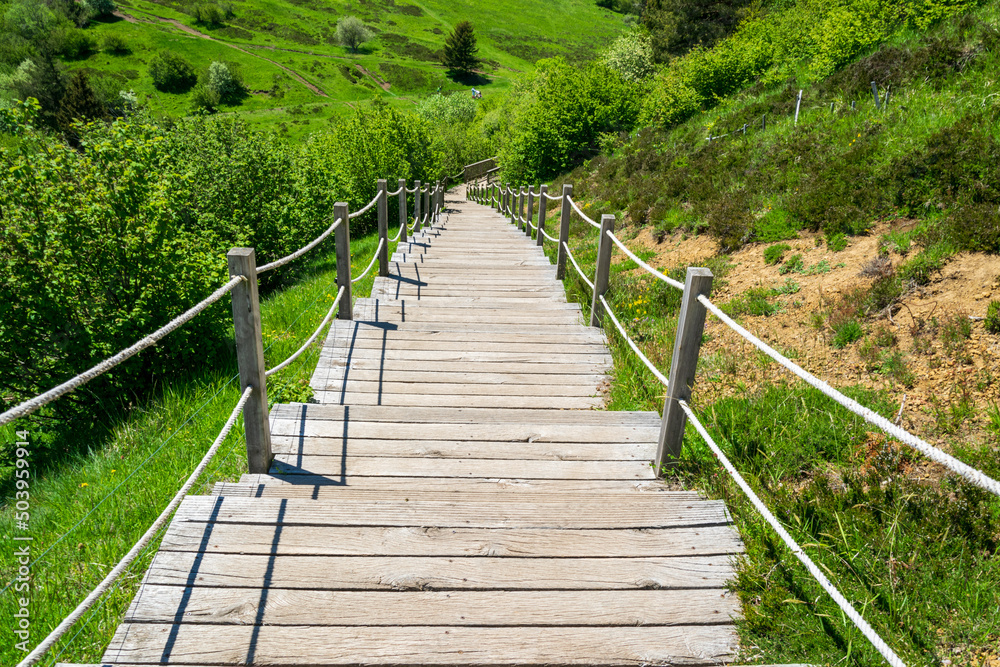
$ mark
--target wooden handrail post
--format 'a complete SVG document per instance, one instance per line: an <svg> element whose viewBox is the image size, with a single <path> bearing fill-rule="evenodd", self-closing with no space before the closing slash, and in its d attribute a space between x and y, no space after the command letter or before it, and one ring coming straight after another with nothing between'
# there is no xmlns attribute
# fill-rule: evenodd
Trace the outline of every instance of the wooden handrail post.
<svg viewBox="0 0 1000 667"><path fill-rule="evenodd" d="M712 288L713 274L709 269L690 267L687 271L677 329L659 438L655 464L658 475L664 465L670 465L680 457L686 421L686 416L679 404L680 400L689 401L695 377L698 358L705 325L706 309L698 300L699 295L709 296Z"/></svg>
<svg viewBox="0 0 1000 667"><path fill-rule="evenodd" d="M564 184L562 194L560 224L559 243L557 251L556 274L556 279L561 280L565 278L567 256L565 245L568 239L571 209L570 199L572 194L573 186L570 184Z"/></svg>
<svg viewBox="0 0 1000 667"><path fill-rule="evenodd" d="M423 206L424 214L427 218L427 225L433 228L433 211L431 205L431 185L429 181L425 187Z"/></svg>
<svg viewBox="0 0 1000 667"><path fill-rule="evenodd" d="M530 185L527 187L527 202L526 221L532 221L534 207L534 194ZM531 233L531 226L526 223L526 233L530 239Z"/></svg>
<svg viewBox="0 0 1000 667"><path fill-rule="evenodd" d="M348 204L344 202L339 202L334 204L334 219L340 218L343 222L335 229L335 247L338 290L343 287L344 293L338 311L338 319L351 320L353 316L353 304L351 292L351 257L349 225L350 221Z"/></svg>
<svg viewBox="0 0 1000 667"><path fill-rule="evenodd" d="M437 214L438 220L440 220L440 216L443 211L444 207L445 185L443 182L439 182L437 197Z"/></svg>
<svg viewBox="0 0 1000 667"><path fill-rule="evenodd" d="M407 238L407 204L406 179L398 179L398 186L400 193L398 197L399 203L399 221L401 228L399 240L401 244L406 242Z"/></svg>
<svg viewBox="0 0 1000 667"><path fill-rule="evenodd" d="M545 196L549 190L549 186L543 184L538 187L538 238L535 242L535 245L543 245L545 242L545 235L541 233L545 226L545 207L546 201Z"/></svg>
<svg viewBox="0 0 1000 667"><path fill-rule="evenodd" d="M255 252L253 248L232 248L227 255L230 277L243 276L245 281L238 283L232 291L232 309L241 389L245 391L247 387L254 387L243 409L243 414L249 471L253 474L265 474L269 471L273 458L270 437L264 354L263 348Z"/></svg>
<svg viewBox="0 0 1000 667"><path fill-rule="evenodd" d="M600 301L600 297L606 293L609 284L610 264L612 249L612 241L608 236L608 232L614 233L615 216L608 214L603 214L601 220L601 225L593 293L590 322L591 326L600 327L604 311L603 305Z"/></svg>
<svg viewBox="0 0 1000 667"><path fill-rule="evenodd" d="M525 203L527 198L527 189L525 186L521 186L519 191L517 215L519 224L523 229L526 234L530 234L530 228L527 223L524 214Z"/></svg>
<svg viewBox="0 0 1000 667"><path fill-rule="evenodd" d="M389 188L384 177L378 180L378 211L378 239L382 246L378 252L378 274L383 277L389 275Z"/></svg>
<svg viewBox="0 0 1000 667"><path fill-rule="evenodd" d="M420 181L416 179L415 183L414 202L414 210L415 224L414 231L419 232L422 227L420 223L421 215L421 202Z"/></svg>

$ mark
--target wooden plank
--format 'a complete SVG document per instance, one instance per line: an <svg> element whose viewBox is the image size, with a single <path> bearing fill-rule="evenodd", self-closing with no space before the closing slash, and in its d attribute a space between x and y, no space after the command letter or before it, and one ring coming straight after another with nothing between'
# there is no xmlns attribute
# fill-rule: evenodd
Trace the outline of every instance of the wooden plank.
<svg viewBox="0 0 1000 667"><path fill-rule="evenodd" d="M495 590L608 589L723 588L733 575L729 556L611 559L575 558L345 557L244 555L161 551L157 553L150 566L146 583L153 585L177 585L223 587L262 587L319 590Z"/></svg>
<svg viewBox="0 0 1000 667"><path fill-rule="evenodd" d="M394 370L405 372L415 372L431 370L465 373L478 371L489 372L505 369L512 373L587 374L598 374L610 368L611 362L565 363L515 362L489 361L436 361L352 358L349 365L353 369L363 369L383 371ZM328 357L328 363L333 366L346 364L343 360Z"/></svg>
<svg viewBox="0 0 1000 667"><path fill-rule="evenodd" d="M507 665L637 667L653 664L686 665L715 665L731 658L736 647L736 634L732 626L706 626L502 628L462 627L389 627L259 626L184 624L180 625L122 623L103 658L109 662L159 664L169 643L170 661L183 664L240 665L249 663L247 651L252 651L252 661L257 664L284 665L313 664L335 666L374 665L397 666L425 664L466 666Z"/></svg>
<svg viewBox="0 0 1000 667"><path fill-rule="evenodd" d="M466 557L481 556L558 557L570 554L579 557L657 557L717 555L742 551L742 545L735 530L728 526L702 526L694 528L597 530L557 529L503 529L363 526L283 526L276 545L274 525L209 523L174 521L163 538L160 551L206 551L212 553L236 553L266 555L363 556L449 556Z"/></svg>
<svg viewBox="0 0 1000 667"><path fill-rule="evenodd" d="M331 359L370 360L426 362L432 364L450 362L512 363L561 364L611 365L612 358L609 352L599 352L568 354L555 353L537 354L493 349L485 350L478 344L456 344L452 350L415 350L397 349L388 346L384 349L372 347L361 347L343 348L327 347L323 349L322 356Z"/></svg>
<svg viewBox="0 0 1000 667"><path fill-rule="evenodd" d="M547 461L464 459L445 459L353 457L344 462L331 457L307 455L276 455L270 472L274 474L304 474L355 477L353 476L480 477L492 478L499 476L533 479L543 478L562 479L647 479L655 476L648 462L596 461Z"/></svg>
<svg viewBox="0 0 1000 667"><path fill-rule="evenodd" d="M655 453L655 443L542 443L435 440L431 441L350 439L345 445L342 438L303 438L284 436L274 436L272 440L273 451L277 454L295 454L301 450L314 455L340 456L397 457L556 460L608 460L651 461Z"/></svg>
<svg viewBox="0 0 1000 667"><path fill-rule="evenodd" d="M348 405L370 405L410 407L429 406L456 407L475 407L505 409L543 409L558 408L577 410L604 408L605 402L603 398L595 395L598 391L594 386L580 396L514 396L508 395L492 396L488 395L440 394L428 395L414 394L402 388L395 391L386 386L385 391L376 393L367 392L315 391L313 398L320 403L330 403Z"/></svg>
<svg viewBox="0 0 1000 667"><path fill-rule="evenodd" d="M547 396L554 398L567 397L594 397L599 391L598 383L561 383L554 385L540 385L437 383L391 382L355 380L352 373L346 380L315 380L311 383L315 390L339 394L346 386L346 390L354 394L368 393L401 394L410 394L420 397L429 397L435 395L471 398L475 396L521 396L537 398Z"/></svg>
<svg viewBox="0 0 1000 667"><path fill-rule="evenodd" d="M568 349L580 346L597 346L606 347L606 340L602 332L594 328L579 327L575 332L539 332L531 333L521 332L516 334L500 332L462 331L440 328L424 328L417 330L408 326L404 328L389 328L363 322L345 322L336 319L327 338L328 343L333 340L340 344L367 339L378 340L391 338L395 344L411 343L422 343L440 345L449 345L454 342L495 343L504 347L521 343L527 345L545 345L558 348Z"/></svg>
<svg viewBox="0 0 1000 667"><path fill-rule="evenodd" d="M271 410L272 420L326 420L341 421L348 417L352 421L381 421L395 423L421 423L434 425L453 424L510 424L523 425L560 424L570 425L621 426L659 428L660 420L656 413L639 411L586 411L580 412L560 410L530 411L496 411L487 409L445 408L417 408L390 410L368 407L351 407L300 403L275 405ZM594 441L596 434L586 441Z"/></svg>
<svg viewBox="0 0 1000 667"><path fill-rule="evenodd" d="M441 500L390 497L383 502L366 499L338 498L335 503L318 503L306 498L287 499L196 496L186 497L177 511L175 521L213 522L220 523L301 525L455 527L462 528L641 529L725 524L727 520L724 502L704 500L697 502L664 494L635 494L625 499L615 499L614 507L605 499L564 502L556 496L545 503L533 497L523 502L516 494L501 502L474 496L458 496L453 499ZM555 539L555 533L537 533L539 539Z"/></svg>
<svg viewBox="0 0 1000 667"><path fill-rule="evenodd" d="M661 480L653 478L630 480L577 480L506 478L496 476L483 478L405 477L380 478L376 477L360 477L349 479L345 485L339 478L333 479L320 476L298 475L243 474L240 478L240 484L264 485L280 494L285 487L308 488L310 496L317 496L329 492L347 493L368 491L374 493L398 492L401 488L416 493L453 493L521 494L529 492L533 494L596 494L619 493L623 494L676 493L667 489Z"/></svg>
<svg viewBox="0 0 1000 667"><path fill-rule="evenodd" d="M607 381L607 376L601 373L583 374L565 374L538 372L501 373L496 371L466 372L456 372L441 370L412 370L347 368L343 366L326 365L317 367L317 374L321 373L331 381L339 381L346 375L349 379L378 382L402 382L431 383L499 385L505 384L513 386L530 385L555 386L566 384L591 384L596 385Z"/></svg>
<svg viewBox="0 0 1000 667"><path fill-rule="evenodd" d="M146 586L124 619L126 623L172 623L179 612L186 623L339 626L557 626L561 625L584 626L718 625L731 623L739 614L738 600L723 589L689 590L577 591L453 591L448 593L433 591L379 591L373 592L288 590L270 591L264 596L259 589L159 586Z"/></svg>
<svg viewBox="0 0 1000 667"><path fill-rule="evenodd" d="M271 421L271 435L286 436L386 439L491 441L504 442L634 442L647 443L655 441L658 427L616 425L522 424L497 423L487 424L463 423L427 423L413 422L405 424L354 420L342 421L311 419L302 422L276 418ZM342 406L360 410L370 406Z"/></svg>

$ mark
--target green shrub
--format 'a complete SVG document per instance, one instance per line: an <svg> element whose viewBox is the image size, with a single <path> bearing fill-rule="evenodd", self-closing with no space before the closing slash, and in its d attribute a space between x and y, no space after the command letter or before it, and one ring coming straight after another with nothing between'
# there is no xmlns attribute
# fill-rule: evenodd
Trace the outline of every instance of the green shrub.
<svg viewBox="0 0 1000 667"><path fill-rule="evenodd" d="M804 271L804 263L801 254L798 253L791 256L779 269L779 274L784 275L788 273L795 272L800 273Z"/></svg>
<svg viewBox="0 0 1000 667"><path fill-rule="evenodd" d="M839 325L834 331L834 338L832 342L833 346L839 348L843 348L852 343L862 338L864 333L860 323L855 319L851 318Z"/></svg>
<svg viewBox="0 0 1000 667"><path fill-rule="evenodd" d="M55 37L59 45L58 49L60 54L69 59L82 59L97 51L97 44L95 39L88 33L81 29L74 28L65 31Z"/></svg>
<svg viewBox="0 0 1000 667"><path fill-rule="evenodd" d="M707 228L708 233L718 241L720 252L728 253L738 249L747 243L753 238L754 230L754 222L749 195L744 191L738 191L719 198L710 204L706 212Z"/></svg>
<svg viewBox="0 0 1000 667"><path fill-rule="evenodd" d="M354 16L345 16L337 20L336 31L336 38L338 43L349 48L353 52L357 52L358 47L362 44L372 39L374 34L361 20Z"/></svg>
<svg viewBox="0 0 1000 667"><path fill-rule="evenodd" d="M245 93L245 87L238 73L234 73L226 63L215 61L210 64L205 77L204 87L210 90L217 96L219 101L228 102L236 101L239 97Z"/></svg>
<svg viewBox="0 0 1000 667"><path fill-rule="evenodd" d="M902 352L897 351L886 356L882 364L882 372L904 387L907 388L912 388L916 381L916 375L909 367Z"/></svg>
<svg viewBox="0 0 1000 667"><path fill-rule="evenodd" d="M991 300L988 306L984 324L987 332L996 334L1000 334L1000 300Z"/></svg>
<svg viewBox="0 0 1000 667"><path fill-rule="evenodd" d="M723 310L733 317L747 314L757 316L769 316L779 312L782 307L769 301L774 291L763 287L756 287L748 290L738 297L731 300L722 306Z"/></svg>
<svg viewBox="0 0 1000 667"><path fill-rule="evenodd" d="M110 16L117 8L117 6L114 0L85 0L85 4L87 4L93 12L95 16L102 17Z"/></svg>
<svg viewBox="0 0 1000 667"><path fill-rule="evenodd" d="M209 112L215 112L223 100L216 90L205 84L199 84L191 90L191 104L193 110L201 110Z"/></svg>
<svg viewBox="0 0 1000 667"><path fill-rule="evenodd" d="M161 51L152 58L149 67L150 74L157 89L167 92L185 92L197 83L197 76L193 67L189 62L180 56L170 51Z"/></svg>
<svg viewBox="0 0 1000 667"><path fill-rule="evenodd" d="M786 210L778 208L767 211L764 216L757 220L755 224L755 239L764 243L771 243L791 239L798 238L798 229L791 215Z"/></svg>
<svg viewBox="0 0 1000 667"><path fill-rule="evenodd" d="M927 247L913 258L899 266L898 273L901 280L919 286L929 284L934 274L941 270L947 261L954 253L954 248L948 243L942 242Z"/></svg>
<svg viewBox="0 0 1000 667"><path fill-rule="evenodd" d="M126 55L132 52L125 38L116 33L111 33L105 36L102 45L102 51L116 55Z"/></svg>
<svg viewBox="0 0 1000 667"><path fill-rule="evenodd" d="M621 76L625 80L639 82L650 78L656 71L653 61L652 47L649 36L639 31L633 30L621 36L615 41L604 55L602 60L607 67Z"/></svg>
<svg viewBox="0 0 1000 667"><path fill-rule="evenodd" d="M770 246L764 249L763 254L764 260L767 265L776 265L782 261L786 252L791 250L791 246L783 243Z"/></svg>
<svg viewBox="0 0 1000 667"><path fill-rule="evenodd" d="M842 233L835 233L827 237L826 241L828 249L833 252L840 252L847 248L848 243L846 235Z"/></svg>

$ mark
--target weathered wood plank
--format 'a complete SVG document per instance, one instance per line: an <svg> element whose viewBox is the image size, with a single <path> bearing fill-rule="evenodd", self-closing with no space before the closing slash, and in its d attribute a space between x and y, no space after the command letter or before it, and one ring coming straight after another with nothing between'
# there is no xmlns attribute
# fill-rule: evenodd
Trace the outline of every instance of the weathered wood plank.
<svg viewBox="0 0 1000 667"><path fill-rule="evenodd" d="M437 370L410 371L391 369L371 369L351 368L328 365L317 366L317 373L331 381L341 381L345 376L349 379L380 382L455 383L472 383L490 385L498 385L505 384L513 386L528 385L541 385L546 386L584 383L596 385L607 381L607 376L599 373L583 374L568 374L533 372L504 373L496 371L468 372L454 372Z"/></svg>
<svg viewBox="0 0 1000 667"><path fill-rule="evenodd" d="M309 488L311 496L335 491L343 493L366 491L376 493L397 492L401 489L411 492L442 493L460 492L465 493L508 494L571 494L619 493L624 494L677 493L666 488L662 481L653 478L629 480L592 480L536 479L493 477L479 478L415 477L358 477L346 480L346 486L339 478L333 479L320 476L298 475L244 474L240 477L240 484L262 485L276 489L286 487Z"/></svg>
<svg viewBox="0 0 1000 667"><path fill-rule="evenodd" d="M484 350L477 344L456 344L451 351L427 350L388 349L354 347L350 348L325 347L320 355L330 359L370 360L427 362L432 363L460 362L501 363L563 364L610 365L612 361L611 355L607 353L582 353L572 354L548 353L544 355L534 354L530 352L515 352L503 350Z"/></svg>
<svg viewBox="0 0 1000 667"><path fill-rule="evenodd" d="M147 577L147 584L223 587L264 587L318 590L531 590L564 589L586 590L696 588L722 588L733 575L729 556L611 559L575 558L538 558L360 557L278 556L178 552L160 551L154 558Z"/></svg>
<svg viewBox="0 0 1000 667"><path fill-rule="evenodd" d="M299 421L304 418L310 420L341 421L347 416L353 421L382 421L396 423L461 424L554 424L608 426L628 426L658 428L661 420L655 413L636 411L589 411L579 412L560 410L530 411L497 411L488 409L462 408L415 408L391 410L368 407L348 407L342 406L293 403L275 405L271 410L272 421L287 419Z"/></svg>
<svg viewBox="0 0 1000 667"><path fill-rule="evenodd" d="M687 590L575 591L453 591L448 593L432 591L378 591L374 592L273 590L263 597L259 589L161 586L147 586L125 618L125 622L172 623L179 612L186 623L339 626L569 626L717 625L730 623L739 613L738 600L723 589Z"/></svg>
<svg viewBox="0 0 1000 667"><path fill-rule="evenodd" d="M345 444L342 438L300 438L292 436L275 436L271 439L274 454L295 454L302 450L314 455L338 456L399 457L553 460L587 460L598 461L621 460L650 462L655 454L655 443L538 443L438 440L427 441L397 440L379 440L352 438Z"/></svg>
<svg viewBox="0 0 1000 667"><path fill-rule="evenodd" d="M277 665L380 665L391 666L418 665L459 665L466 666L507 665L637 667L653 664L682 665L714 665L731 658L736 646L735 630L730 626L707 626L503 628L460 627L375 627L257 626L184 624L179 626L125 623L118 630L103 659L116 663L159 663L169 642L170 661L184 664L247 665L249 651L255 663Z"/></svg>
<svg viewBox="0 0 1000 667"><path fill-rule="evenodd" d="M427 406L476 407L506 409L541 409L558 408L577 410L597 409L604 406L604 399L593 395L597 390L591 386L588 396L498 396L454 394L416 395L404 392L394 393L388 390L380 393L319 391L314 393L314 399L321 403L331 403L347 405L371 405L408 407Z"/></svg>
<svg viewBox="0 0 1000 667"><path fill-rule="evenodd" d="M408 360L352 358L350 362L350 368L376 370L397 370L405 372L435 369L443 371L466 373L481 371L488 372L505 369L512 373L546 372L553 374L593 374L600 373L610 368L610 361L606 363L546 363L524 362L482 361L440 361ZM328 363L333 367L342 361L335 358L328 358Z"/></svg>
<svg viewBox="0 0 1000 667"><path fill-rule="evenodd" d="M424 383L356 380L351 373L345 383L344 379L314 381L312 387L318 391L327 391L331 393L339 393L345 389L355 394L363 393L410 394L420 397L427 397L435 395L460 396L468 398L479 395L491 396L562 397L593 397L600 392L597 383L561 383L554 385L537 385L437 383ZM327 403L319 399L319 403Z"/></svg>

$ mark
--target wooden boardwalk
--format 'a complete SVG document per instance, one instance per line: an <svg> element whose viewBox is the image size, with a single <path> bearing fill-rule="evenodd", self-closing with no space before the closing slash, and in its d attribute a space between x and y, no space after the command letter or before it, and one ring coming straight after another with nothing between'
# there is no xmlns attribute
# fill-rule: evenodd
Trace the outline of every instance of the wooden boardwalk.
<svg viewBox="0 0 1000 667"><path fill-rule="evenodd" d="M277 405L270 412L275 459L271 472L216 485L212 495L186 497L103 660L113 665L711 665L731 660L737 643L732 622L739 602L725 591L740 542L722 502L701 499L695 492L666 492L650 468L660 423L656 413L598 411L611 362L601 331L583 325L579 306L568 303L548 261L536 246L495 213L452 191L442 224L399 246L388 278L377 278L371 298L357 300L354 321L335 321L312 380L317 404Z"/></svg>

